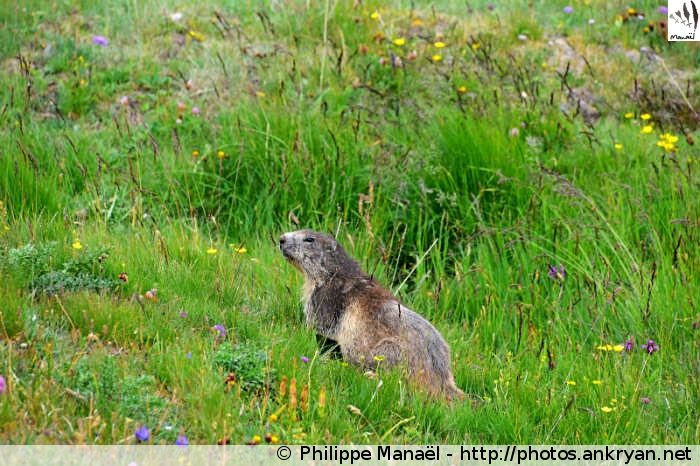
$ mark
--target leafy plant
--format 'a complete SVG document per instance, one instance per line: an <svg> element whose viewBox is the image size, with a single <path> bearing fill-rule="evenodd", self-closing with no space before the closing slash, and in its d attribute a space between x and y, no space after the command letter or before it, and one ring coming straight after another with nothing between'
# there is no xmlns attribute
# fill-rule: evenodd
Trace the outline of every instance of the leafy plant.
<svg viewBox="0 0 700 466"><path fill-rule="evenodd" d="M229 343L222 343L216 350L213 360L214 364L233 376L229 381L240 385L244 391L255 392L264 389L269 389L274 382L275 369L270 368L268 355L265 350L259 349L250 344L241 344L233 345Z"/></svg>
<svg viewBox="0 0 700 466"><path fill-rule="evenodd" d="M35 277L46 273L50 270L52 255L56 248L56 241L51 241L46 243L40 244L29 243L19 248L10 248L3 263L13 274L23 277Z"/></svg>

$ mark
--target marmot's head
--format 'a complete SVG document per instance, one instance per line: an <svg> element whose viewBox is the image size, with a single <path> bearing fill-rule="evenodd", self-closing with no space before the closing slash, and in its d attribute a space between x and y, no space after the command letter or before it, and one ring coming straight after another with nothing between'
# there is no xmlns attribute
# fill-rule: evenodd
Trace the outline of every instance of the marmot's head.
<svg viewBox="0 0 700 466"><path fill-rule="evenodd" d="M285 258L305 275L308 280L315 281L321 279L326 279L337 274L356 270L356 264L334 238L328 235L310 230L300 230L283 234L279 240L279 247Z"/></svg>

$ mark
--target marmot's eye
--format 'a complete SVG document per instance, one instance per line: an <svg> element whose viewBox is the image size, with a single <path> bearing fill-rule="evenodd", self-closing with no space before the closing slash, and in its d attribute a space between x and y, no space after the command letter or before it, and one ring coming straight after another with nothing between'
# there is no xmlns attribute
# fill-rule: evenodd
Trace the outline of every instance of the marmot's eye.
<svg viewBox="0 0 700 466"><path fill-rule="evenodd" d="M306 237L303 242L312 243L316 240L315 239L314 237Z"/></svg>

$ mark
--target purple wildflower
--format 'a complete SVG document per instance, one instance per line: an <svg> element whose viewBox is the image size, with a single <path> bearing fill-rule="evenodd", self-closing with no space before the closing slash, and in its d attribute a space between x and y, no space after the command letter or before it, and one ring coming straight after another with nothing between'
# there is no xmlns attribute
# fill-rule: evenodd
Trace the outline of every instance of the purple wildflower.
<svg viewBox="0 0 700 466"><path fill-rule="evenodd" d="M558 269L557 266L548 265L548 274L550 278L563 280L566 276L566 272L564 266L560 263Z"/></svg>
<svg viewBox="0 0 700 466"><path fill-rule="evenodd" d="M196 106L192 108L192 112L193 114L198 116L199 114L200 116L200 111L199 107L196 107Z"/></svg>
<svg viewBox="0 0 700 466"><path fill-rule="evenodd" d="M6 388L6 382L4 377L2 376L0 376L0 394L2 394L5 392Z"/></svg>
<svg viewBox="0 0 700 466"><path fill-rule="evenodd" d="M187 358L191 360L192 358L192 353L190 352L189 351L186 355Z"/></svg>
<svg viewBox="0 0 700 466"><path fill-rule="evenodd" d="M643 397L639 400L643 403L646 404L650 404L651 402L651 400L650 399L646 397Z"/></svg>
<svg viewBox="0 0 700 466"><path fill-rule="evenodd" d="M632 339L629 339L625 341L624 346L624 351L626 352L630 352L632 351L634 347L634 343Z"/></svg>
<svg viewBox="0 0 700 466"><path fill-rule="evenodd" d="M186 318L188 314L185 312L181 312L180 315L181 318Z"/></svg>
<svg viewBox="0 0 700 466"><path fill-rule="evenodd" d="M595 19L592 18L588 20L588 23L591 25L595 24Z"/></svg>
<svg viewBox="0 0 700 466"><path fill-rule="evenodd" d="M488 3L487 8L489 11L493 11L495 8L493 4L489 4Z"/></svg>
<svg viewBox="0 0 700 466"><path fill-rule="evenodd" d="M215 325L211 328L216 332L217 332L217 337L220 338L225 338L226 336L226 329L221 325L217 325L219 324Z"/></svg>
<svg viewBox="0 0 700 466"><path fill-rule="evenodd" d="M175 443L177 445L181 446L185 446L189 445L189 442L186 436L182 435L179 435Z"/></svg>
<svg viewBox="0 0 700 466"><path fill-rule="evenodd" d="M309 358L305 356L301 356L301 358L300 358L302 362L307 363L309 362Z"/></svg>
<svg viewBox="0 0 700 466"><path fill-rule="evenodd" d="M569 14L573 13L574 10L572 6L565 6L562 11L567 14Z"/></svg>
<svg viewBox="0 0 700 466"><path fill-rule="evenodd" d="M667 6L660 6L657 8L657 12L663 14L668 14L668 10Z"/></svg>
<svg viewBox="0 0 700 466"><path fill-rule="evenodd" d="M653 352L661 350L660 349L660 347L656 344L654 340L648 340L647 343L646 343L642 345L642 349L646 350L648 354L652 354Z"/></svg>
<svg viewBox="0 0 700 466"><path fill-rule="evenodd" d="M108 47L108 43L107 39L103 36L94 36L92 40L94 44L100 45L104 47Z"/></svg>
<svg viewBox="0 0 700 466"><path fill-rule="evenodd" d="M146 441L150 438L150 434L149 430L146 426L142 426L137 429L136 428L135 434L136 438L141 442L145 442Z"/></svg>

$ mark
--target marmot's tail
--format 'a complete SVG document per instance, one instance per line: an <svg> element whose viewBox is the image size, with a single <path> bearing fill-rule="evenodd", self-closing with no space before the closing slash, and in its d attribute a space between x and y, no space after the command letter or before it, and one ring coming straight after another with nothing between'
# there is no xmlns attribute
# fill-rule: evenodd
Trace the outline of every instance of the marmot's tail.
<svg viewBox="0 0 700 466"><path fill-rule="evenodd" d="M449 384L444 387L443 393L448 402L458 401L462 401L466 399L466 395L462 390L457 387L454 381L450 381Z"/></svg>

